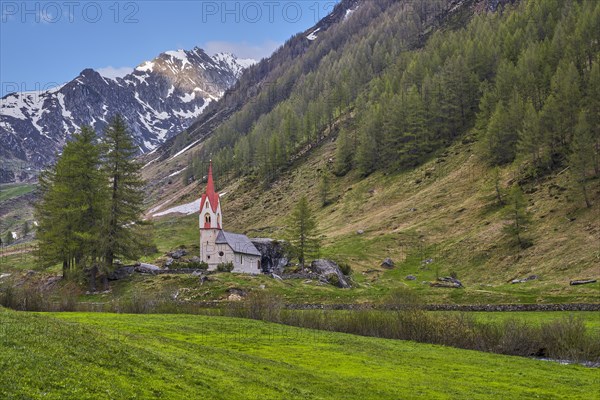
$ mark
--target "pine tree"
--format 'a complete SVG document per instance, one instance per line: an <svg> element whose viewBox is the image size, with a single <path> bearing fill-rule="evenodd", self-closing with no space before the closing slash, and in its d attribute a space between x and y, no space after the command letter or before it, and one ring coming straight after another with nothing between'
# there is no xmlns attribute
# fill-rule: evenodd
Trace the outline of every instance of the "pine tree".
<svg viewBox="0 0 600 400"><path fill-rule="evenodd" d="M26 220L23 224L22 233L23 231L23 236L25 236L29 234L30 230L29 222L27 221Z"/></svg>
<svg viewBox="0 0 600 400"><path fill-rule="evenodd" d="M5 236L5 240L4 241L5 245L11 245L14 241L14 239L11 231L8 231Z"/></svg>
<svg viewBox="0 0 600 400"><path fill-rule="evenodd" d="M492 165L504 164L514 159L514 144L516 141L516 135L510 131L508 119L508 113L502 102L498 102L487 127L484 143L486 150L486 157Z"/></svg>
<svg viewBox="0 0 600 400"><path fill-rule="evenodd" d="M324 207L330 204L329 198L330 194L330 187L329 174L326 170L322 175L321 180L319 187L319 193L322 207L323 206Z"/></svg>
<svg viewBox="0 0 600 400"><path fill-rule="evenodd" d="M294 208L287 222L286 233L286 237L290 247L290 251L299 261L299 263L303 268L308 257L314 257L318 254L320 243L317 234L317 221L311 210L306 196L302 196Z"/></svg>
<svg viewBox="0 0 600 400"><path fill-rule="evenodd" d="M520 186L516 183L511 189L507 206L505 211L510 223L503 228L509 236L516 239L521 248L525 248L531 245L530 241L524 238L523 234L530 223L530 216L526 209L526 204L522 190Z"/></svg>
<svg viewBox="0 0 600 400"><path fill-rule="evenodd" d="M129 259L136 259L139 255L144 244L142 239L137 233L138 227L146 223L142 221L143 205L143 182L140 175L140 165L134 160L137 150L122 117L118 114L111 122L106 130L104 141L105 151L104 168L110 182L109 197L107 209L107 220L104 228L105 232L104 259L105 275L112 267L115 257L123 257Z"/></svg>
<svg viewBox="0 0 600 400"><path fill-rule="evenodd" d="M567 153L566 149L573 136L573 130L577 123L577 118L582 97L580 90L579 74L573 63L564 60L559 66L552 80L552 93L548 98L542 111L542 128L548 133L547 137L548 145L552 151L551 156L555 162L560 162Z"/></svg>
<svg viewBox="0 0 600 400"><path fill-rule="evenodd" d="M569 165L574 185L581 193L587 207L591 207L591 203L588 191L588 180L592 174L595 158L594 143L594 139L591 127L586 113L582 111L579 116L577 124L575 128L571 151L569 158Z"/></svg>
<svg viewBox="0 0 600 400"><path fill-rule="evenodd" d="M498 103L488 125L486 135L484 142L487 150L487 156L492 165L498 165L507 163L513 161L516 154L518 138L518 132L522 129L522 125L524 116L524 104L515 92L508 106L506 106L501 102Z"/></svg>
<svg viewBox="0 0 600 400"><path fill-rule="evenodd" d="M600 96L597 94L600 93L600 55L593 63L589 76L587 88L588 92L587 93L585 102L589 108L588 120L591 128L594 141L594 170L596 175L600 175Z"/></svg>
<svg viewBox="0 0 600 400"><path fill-rule="evenodd" d="M523 125L519 133L519 137L517 147L520 154L531 161L534 170L534 174L537 174L537 169L543 164L542 159L541 148L543 141L540 125L539 116L532 103L529 99L525 106Z"/></svg>
<svg viewBox="0 0 600 400"><path fill-rule="evenodd" d="M336 141L336 156L334 166L334 173L338 176L342 176L346 174L352 167L353 153L353 149L352 142L349 137L349 132L345 129L340 132Z"/></svg>
<svg viewBox="0 0 600 400"><path fill-rule="evenodd" d="M71 141L66 144L61 155L53 168L42 173L39 180L40 194L41 199L36 206L36 218L38 222L38 256L41 265L47 267L62 262L63 276L68 277L82 273L86 268L97 264L101 256L101 229L107 197L106 179L100 166L100 149L96 142L96 134L91 128L83 126L81 131L73 136Z"/></svg>
<svg viewBox="0 0 600 400"><path fill-rule="evenodd" d="M378 105L371 107L361 124L359 136L359 145L357 149L356 160L357 165L360 172L364 176L368 175L377 169L386 160L382 160L380 149L382 141L383 121L381 110Z"/></svg>
<svg viewBox="0 0 600 400"><path fill-rule="evenodd" d="M501 184L500 168L497 166L492 169L492 177L496 201L498 205L505 205L504 195L504 191Z"/></svg>

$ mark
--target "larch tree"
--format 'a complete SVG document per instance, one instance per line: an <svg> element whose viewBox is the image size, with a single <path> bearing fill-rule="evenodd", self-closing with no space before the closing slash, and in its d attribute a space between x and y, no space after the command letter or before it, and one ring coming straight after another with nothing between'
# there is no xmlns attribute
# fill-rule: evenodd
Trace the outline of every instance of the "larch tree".
<svg viewBox="0 0 600 400"><path fill-rule="evenodd" d="M147 223L142 220L144 194L143 189L144 183L140 174L141 165L134 160L137 150L122 117L117 114L106 129L104 140L104 169L110 183L106 222L104 226L104 259L105 275L110 270L116 257L135 259L139 256L144 246L144 235L139 234L140 228Z"/></svg>
<svg viewBox="0 0 600 400"><path fill-rule="evenodd" d="M595 151L594 147L595 143L591 127L588 121L588 116L583 110L578 117L578 122L574 131L574 135L571 147L571 152L569 156L569 162L570 172L573 178L574 187L581 193L587 207L591 207L590 195L588 188L588 181L594 173Z"/></svg>
<svg viewBox="0 0 600 400"><path fill-rule="evenodd" d="M320 242L317 233L317 221L313 214L306 196L302 196L292 211L287 221L286 232L285 231L286 238L290 246L291 253L298 259L300 265L304 267L307 258L317 256L320 246Z"/></svg>
<svg viewBox="0 0 600 400"><path fill-rule="evenodd" d="M543 138L540 126L540 121L538 113L530 100L526 103L522 128L519 132L519 136L517 145L518 151L522 157L531 161L535 175L537 173L537 169L542 165L542 158L541 147L543 143Z"/></svg>
<svg viewBox="0 0 600 400"><path fill-rule="evenodd" d="M41 265L46 267L62 262L63 277L76 276L84 272L86 268L96 266L102 256L101 230L107 198L106 179L101 167L100 147L96 142L96 133L89 127L84 126L79 133L73 135L72 140L66 144L54 167L42 173L39 180L39 186L41 200L37 203L35 212L38 223L37 236L39 243L38 257Z"/></svg>
<svg viewBox="0 0 600 400"><path fill-rule="evenodd" d="M515 239L521 248L529 247L530 243L529 240L525 239L523 235L530 223L530 216L526 209L527 204L526 203L522 189L517 183L511 189L507 206L506 207L506 215L510 222L504 229L509 236Z"/></svg>

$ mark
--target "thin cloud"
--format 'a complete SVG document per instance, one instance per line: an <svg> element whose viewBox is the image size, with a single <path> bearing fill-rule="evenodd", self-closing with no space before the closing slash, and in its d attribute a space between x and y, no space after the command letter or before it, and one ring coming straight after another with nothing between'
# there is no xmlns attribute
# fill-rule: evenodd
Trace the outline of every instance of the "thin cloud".
<svg viewBox="0 0 600 400"><path fill-rule="evenodd" d="M209 54L221 53L222 52L231 53L242 59L247 58L258 60L268 57L279 47L283 44L281 43L269 40L259 44L254 44L243 41L243 42L211 41L205 43L203 47L205 51Z"/></svg>
<svg viewBox="0 0 600 400"><path fill-rule="evenodd" d="M134 71L132 67L116 67L108 66L101 68L97 69L97 72L103 76L109 78L114 79L119 77L123 77L128 74Z"/></svg>

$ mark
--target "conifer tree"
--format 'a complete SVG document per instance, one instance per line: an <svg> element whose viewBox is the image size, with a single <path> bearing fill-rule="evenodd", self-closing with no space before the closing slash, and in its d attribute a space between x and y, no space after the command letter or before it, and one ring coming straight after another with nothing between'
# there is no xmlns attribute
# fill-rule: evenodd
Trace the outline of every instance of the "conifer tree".
<svg viewBox="0 0 600 400"><path fill-rule="evenodd" d="M327 170L322 174L321 181L319 187L319 192L321 203L323 207L327 206L329 204L330 188L329 174Z"/></svg>
<svg viewBox="0 0 600 400"><path fill-rule="evenodd" d="M9 245L12 244L14 241L14 239L12 235L12 232L8 231L5 236L4 244Z"/></svg>
<svg viewBox="0 0 600 400"><path fill-rule="evenodd" d="M290 247L290 251L298 260L300 264L303 268L308 257L314 257L318 254L320 243L317 234L317 221L311 210L306 196L302 196L294 208L287 222L286 233L286 237Z"/></svg>
<svg viewBox="0 0 600 400"><path fill-rule="evenodd" d="M356 162L359 170L362 175L368 175L377 169L381 164L381 160L380 145L382 141L382 134L383 128L382 119L382 115L379 105L372 107L371 111L366 116L360 127L359 145L357 149Z"/></svg>
<svg viewBox="0 0 600 400"><path fill-rule="evenodd" d="M504 191L501 184L500 168L496 165L492 170L492 178L494 189L495 196L497 204L500 205L505 205L504 195Z"/></svg>
<svg viewBox="0 0 600 400"><path fill-rule="evenodd" d="M590 197L588 191L588 180L591 176L593 171L595 154L594 147L594 139L587 115L583 110L579 116L577 125L575 126L574 136L569 157L569 165L571 174L573 178L573 184L581 193L587 207L591 207Z"/></svg>
<svg viewBox="0 0 600 400"><path fill-rule="evenodd" d="M66 144L61 155L53 168L42 173L39 180L41 200L36 206L36 218L38 222L37 237L39 241L38 257L41 265L47 267L58 263L62 263L64 277L82 273L85 268L95 266L101 257L101 229L107 197L106 178L101 169L100 149L96 141L96 134L91 128L84 126L79 133L73 135L72 140Z"/></svg>
<svg viewBox="0 0 600 400"><path fill-rule="evenodd" d="M551 155L555 162L560 161L567 153L566 149L573 136L574 127L576 126L582 96L579 88L580 84L578 71L572 62L568 62L565 58L560 64L552 80L552 92L546 102L542 111L542 127L547 133L548 144L552 152Z"/></svg>
<svg viewBox="0 0 600 400"><path fill-rule="evenodd" d="M589 109L588 120L593 138L594 158L594 171L596 175L600 175L600 95L597 94L600 93L600 55L593 63L589 76L587 88L587 93L585 102Z"/></svg>
<svg viewBox="0 0 600 400"><path fill-rule="evenodd" d="M334 166L334 173L338 176L342 176L346 174L352 167L353 153L353 149L352 142L349 137L349 132L345 129L343 129L338 136L336 143L336 156Z"/></svg>
<svg viewBox="0 0 600 400"><path fill-rule="evenodd" d="M542 165L542 160L541 147L543 143L541 130L539 116L530 99L525 106L523 125L519 133L518 145L517 145L519 153L525 158L530 160L535 170Z"/></svg>
<svg viewBox="0 0 600 400"><path fill-rule="evenodd" d="M505 211L510 223L503 228L509 236L515 239L521 248L529 247L530 243L529 240L525 239L523 234L530 223L530 216L526 209L526 202L521 187L516 183L511 189L507 206Z"/></svg>
<svg viewBox="0 0 600 400"><path fill-rule="evenodd" d="M105 235L104 254L105 268L111 270L115 257L124 257L130 259L136 259L139 255L144 244L142 239L137 233L139 226L146 223L142 221L143 205L143 182L140 175L140 165L134 160L137 150L122 117L117 114L106 129L104 141L105 152L104 161L104 169L109 181L109 194L106 223L104 227Z"/></svg>

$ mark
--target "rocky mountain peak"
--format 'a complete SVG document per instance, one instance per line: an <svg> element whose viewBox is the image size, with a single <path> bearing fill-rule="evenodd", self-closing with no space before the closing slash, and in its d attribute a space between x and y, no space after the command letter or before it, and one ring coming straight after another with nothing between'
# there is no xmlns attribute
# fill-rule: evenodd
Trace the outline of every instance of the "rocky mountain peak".
<svg viewBox="0 0 600 400"><path fill-rule="evenodd" d="M0 101L0 156L24 167L38 169L51 162L70 135L84 125L90 125L99 132L103 131L112 116L118 113L123 115L134 135L141 153L152 150L169 138L184 130L199 116L209 103L220 98L237 80L245 68L253 64L254 60L239 60L234 55L223 53L210 56L196 46L191 50L175 50L162 53L152 60L141 63L130 74L117 78L104 76L94 69L86 68L73 80L62 86L47 91L12 93L7 95ZM6 171L0 173L2 182L23 180L19 172L9 171L10 167L2 166Z"/></svg>

